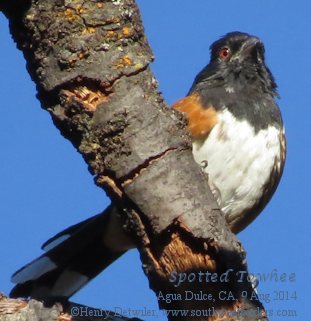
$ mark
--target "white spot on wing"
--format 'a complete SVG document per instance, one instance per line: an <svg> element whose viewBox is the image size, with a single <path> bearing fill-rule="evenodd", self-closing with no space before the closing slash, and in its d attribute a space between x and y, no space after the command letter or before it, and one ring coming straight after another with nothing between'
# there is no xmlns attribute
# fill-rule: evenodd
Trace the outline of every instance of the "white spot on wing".
<svg viewBox="0 0 311 321"><path fill-rule="evenodd" d="M225 89L226 92L230 94L235 92L234 87L228 86L226 86Z"/></svg>
<svg viewBox="0 0 311 321"><path fill-rule="evenodd" d="M50 271L57 267L57 265L50 259L46 256L43 256L30 263L30 264L24 267L13 275L11 279L12 282L17 284L18 283L23 283L29 280L33 280Z"/></svg>

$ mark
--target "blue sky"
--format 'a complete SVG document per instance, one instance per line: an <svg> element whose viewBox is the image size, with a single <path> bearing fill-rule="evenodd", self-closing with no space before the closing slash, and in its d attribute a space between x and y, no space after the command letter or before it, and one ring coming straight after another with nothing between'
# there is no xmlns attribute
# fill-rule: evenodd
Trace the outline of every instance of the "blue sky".
<svg viewBox="0 0 311 321"><path fill-rule="evenodd" d="M263 0L243 1L175 0L139 1L139 4L148 37L156 58L152 67L160 83L160 87L167 102L172 103L185 95L189 88L195 75L209 60L209 45L220 36L230 31L240 30L259 36L266 45L266 60L278 83L280 98L279 102L286 127L288 143L288 156L283 179L272 201L257 220L238 236L247 250L249 270L254 273L296 273L296 282L261 281L258 292L270 296L270 302L264 302L265 307L273 312L272 321L306 320L308 306L304 302L311 283L310 272L310 172L310 142L311 114L310 110L311 66L310 18L311 4L309 0L292 1ZM0 234L0 256L2 260L0 278L0 290L8 293L11 287L10 276L14 271L41 253L40 246L49 237L64 228L102 210L109 202L102 191L95 186L84 162L68 141L64 140L52 123L49 114L42 110L36 98L35 86L27 73L21 52L17 51L8 31L6 18L0 15L0 90L1 98L0 137L1 155L0 178L0 211L1 215ZM113 310L117 307L136 309L144 307L158 311L156 297L149 288L147 280L142 271L138 253L132 250L75 296L73 300L90 306ZM280 300L280 295L291 296L296 291L297 299ZM166 320L160 312L158 317L145 317L146 320ZM295 309L297 317L289 317Z"/></svg>

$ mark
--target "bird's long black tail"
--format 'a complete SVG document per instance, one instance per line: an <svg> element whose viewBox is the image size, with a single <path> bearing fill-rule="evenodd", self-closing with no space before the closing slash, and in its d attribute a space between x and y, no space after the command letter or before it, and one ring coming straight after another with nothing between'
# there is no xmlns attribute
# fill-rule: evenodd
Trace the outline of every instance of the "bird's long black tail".
<svg viewBox="0 0 311 321"><path fill-rule="evenodd" d="M70 227L59 233L43 244L42 249L47 252L14 273L11 280L17 285L11 290L10 297L30 297L38 299L59 300L66 300L80 289L129 249L133 247L133 244L123 231L121 221L117 213L117 209L111 206L103 212L84 221Z"/></svg>

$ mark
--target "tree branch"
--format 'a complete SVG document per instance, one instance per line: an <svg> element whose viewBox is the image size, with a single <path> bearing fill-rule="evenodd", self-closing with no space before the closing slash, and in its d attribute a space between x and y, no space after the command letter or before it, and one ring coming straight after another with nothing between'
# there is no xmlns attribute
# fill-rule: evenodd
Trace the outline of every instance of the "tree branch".
<svg viewBox="0 0 311 321"><path fill-rule="evenodd" d="M10 299L4 296L0 292L0 311L1 321L42 321L40 320L49 321L115 321L127 321L131 320L136 321L140 320L137 318L129 318L122 316L116 311L112 311L97 309L74 303L68 303L65 307L58 303L51 306L47 307L41 302L34 300L26 301L14 299Z"/></svg>
<svg viewBox="0 0 311 321"><path fill-rule="evenodd" d="M251 284L246 280L240 283L236 273L246 270L245 253L240 243L228 227L208 187L207 178L193 159L190 140L185 130L185 121L180 114L168 108L158 92L157 83L148 65L152 60L152 54L144 34L138 9L134 0L83 1L79 0L43 1L20 1L4 0L0 7L10 21L10 29L19 49L23 50L29 73L37 85L38 95L44 109L49 111L55 124L63 135L72 142L88 164L97 185L106 191L123 214L126 229L136 242L150 286L159 295L184 295L185 291L199 292L207 291L213 295L214 300L175 300L170 303L159 298L160 309L186 309L196 313L193 317L187 316L183 320L211 320L212 318L195 312L211 308L216 309L259 311L254 317L242 316L238 320L267 320L260 302L254 298ZM207 283L199 281L198 276L201 271L213 273L217 276L228 274L228 280ZM171 279L179 274L196 276L196 280L183 282L177 286ZM221 300L218 295L222 291L231 292L235 300ZM237 317L226 316L223 320L237 320ZM170 320L181 319L172 315L167 315ZM214 320L221 319L217 315Z"/></svg>

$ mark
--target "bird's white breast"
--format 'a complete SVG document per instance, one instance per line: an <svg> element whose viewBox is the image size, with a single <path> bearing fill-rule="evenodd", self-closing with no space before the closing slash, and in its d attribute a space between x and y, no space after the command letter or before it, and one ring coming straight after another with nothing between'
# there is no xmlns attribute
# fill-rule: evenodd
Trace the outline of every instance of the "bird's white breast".
<svg viewBox="0 0 311 321"><path fill-rule="evenodd" d="M279 130L273 126L261 130L256 133L249 123L244 120L237 120L229 111L225 110L219 113L218 123L214 127L206 140L195 140L193 143L193 152L195 160L204 167L204 171L208 173L211 184L218 189L220 195L219 204L229 222L235 220L237 216L247 209L252 208L262 196L265 185L269 179L274 165L281 167L280 153L281 149L279 137Z"/></svg>

